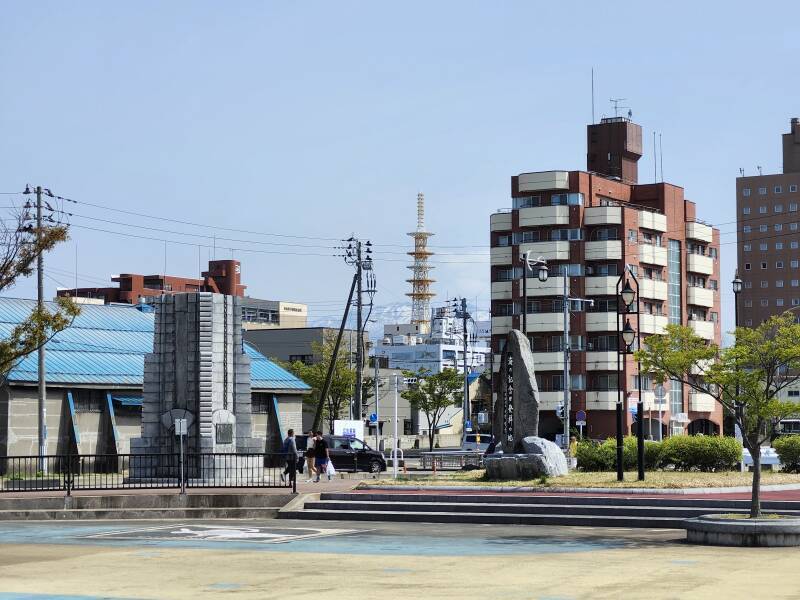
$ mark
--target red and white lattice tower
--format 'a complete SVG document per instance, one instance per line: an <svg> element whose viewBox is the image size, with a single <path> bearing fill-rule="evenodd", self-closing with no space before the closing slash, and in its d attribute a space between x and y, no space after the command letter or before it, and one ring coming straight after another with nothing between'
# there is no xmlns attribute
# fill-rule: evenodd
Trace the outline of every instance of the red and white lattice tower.
<svg viewBox="0 0 800 600"><path fill-rule="evenodd" d="M420 192L417 197L417 230L407 234L414 238L414 250L408 253L413 259L413 264L407 267L412 270L413 276L407 281L411 284L412 292L405 294L412 299L412 305L411 324L418 324L421 333L430 333L430 301L436 295L429 289L434 280L430 278L430 272L434 267L428 263L428 258L434 254L427 249L428 238L435 234L425 231L424 222L424 195Z"/></svg>

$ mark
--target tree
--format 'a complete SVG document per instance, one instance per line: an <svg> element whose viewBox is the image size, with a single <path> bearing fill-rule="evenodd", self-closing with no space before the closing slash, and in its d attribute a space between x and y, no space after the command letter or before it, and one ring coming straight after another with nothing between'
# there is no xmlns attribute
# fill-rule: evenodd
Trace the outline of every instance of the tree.
<svg viewBox="0 0 800 600"><path fill-rule="evenodd" d="M320 394L323 389L335 342L332 337L326 336L322 343L316 342L312 343L312 349L314 357L321 357L321 360L308 364L298 360L285 366L287 369L311 387L313 393L307 396L304 401L307 405L316 409ZM334 420L339 418L352 397L355 380L355 371L350 367L346 354L340 352L335 363L330 388L323 406L323 421L327 419L329 432L333 434Z"/></svg>
<svg viewBox="0 0 800 600"><path fill-rule="evenodd" d="M22 277L29 277L33 272L37 258L68 238L66 226L52 225L43 226L41 232L30 223L30 216L23 211L0 223L0 292L8 291ZM53 306L36 307L26 319L12 329L7 338L0 341L0 378L5 378L19 360L36 351L45 344L57 333L70 325L79 312L78 306L68 298L59 298Z"/></svg>
<svg viewBox="0 0 800 600"><path fill-rule="evenodd" d="M779 400L780 392L794 384L800 377L800 325L794 322L794 315L788 311L781 315L771 317L756 328L737 328L735 332L735 345L721 349L694 334L690 327L668 324L665 334L648 336L646 346L635 353L636 359L641 361L642 372L651 372L657 381L662 382L667 378L676 379L699 393L709 394L732 415L742 434L742 442L753 458L753 473L750 518L761 516L760 495L761 467L760 446L774 437L777 425L781 419L800 413L800 403Z"/></svg>
<svg viewBox="0 0 800 600"><path fill-rule="evenodd" d="M416 378L417 382L401 394L403 398L408 399L411 409L423 412L427 418L429 449L433 451L435 432L440 419L447 408L460 404L462 396L463 378L455 369L447 368L433 375L429 370L421 369L417 372L409 371L404 371L404 377L412 379Z"/></svg>

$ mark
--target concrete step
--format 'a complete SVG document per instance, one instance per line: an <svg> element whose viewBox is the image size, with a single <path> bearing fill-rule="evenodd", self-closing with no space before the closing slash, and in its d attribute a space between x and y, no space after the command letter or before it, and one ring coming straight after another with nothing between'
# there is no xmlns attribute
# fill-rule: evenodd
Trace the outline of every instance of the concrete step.
<svg viewBox="0 0 800 600"><path fill-rule="evenodd" d="M691 518L709 513L709 508L697 507L599 505L526 504L457 503L445 502L400 502L319 500L304 503L304 509L342 511L391 512L420 512L474 513L491 514L501 513L514 514L582 515L605 515L639 517ZM748 509L738 508L725 509L729 512L746 513ZM784 512L800 517L800 510Z"/></svg>
<svg viewBox="0 0 800 600"><path fill-rule="evenodd" d="M277 515L279 508L231 507L227 508L152 508L90 509L66 509L0 510L0 521L13 520L75 520L160 519L274 519Z"/></svg>
<svg viewBox="0 0 800 600"><path fill-rule="evenodd" d="M290 493L280 494L247 493L189 494L182 496L178 494L141 493L139 494L111 495L81 495L68 497L28 497L6 498L0 497L0 510L53 510L74 509L94 509L99 510L122 509L134 510L143 509L223 508L277 508L283 506L294 496Z"/></svg>
<svg viewBox="0 0 800 600"><path fill-rule="evenodd" d="M650 528L683 528L684 519L664 517L635 517L604 515L569 515L531 514L448 512L369 511L330 510L316 509L281 512L278 518L324 520L358 521L426 522L431 523L547 525L599 527Z"/></svg>

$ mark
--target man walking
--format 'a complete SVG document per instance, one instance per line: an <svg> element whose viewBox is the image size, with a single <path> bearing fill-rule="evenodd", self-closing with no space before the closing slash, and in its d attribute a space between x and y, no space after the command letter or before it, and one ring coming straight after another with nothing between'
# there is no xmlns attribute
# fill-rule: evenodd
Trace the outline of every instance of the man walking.
<svg viewBox="0 0 800 600"><path fill-rule="evenodd" d="M294 430L290 428L287 432L287 437L283 443L283 451L286 461L286 465L281 477L281 482L285 484L287 474L289 477L289 481L291 481L293 477L296 477L296 469L299 456L294 435Z"/></svg>
<svg viewBox="0 0 800 600"><path fill-rule="evenodd" d="M330 459L328 444L325 440L321 431L317 430L314 447L316 474L315 482L319 482L321 474L327 473L327 466Z"/></svg>

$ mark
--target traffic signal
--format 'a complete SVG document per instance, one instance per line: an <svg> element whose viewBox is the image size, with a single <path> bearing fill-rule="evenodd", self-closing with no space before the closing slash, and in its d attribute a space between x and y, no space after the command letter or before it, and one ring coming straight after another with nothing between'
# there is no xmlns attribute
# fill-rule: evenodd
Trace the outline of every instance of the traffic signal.
<svg viewBox="0 0 800 600"><path fill-rule="evenodd" d="M563 403L559 403L556 407L556 413L559 419L563 420L564 418L564 407Z"/></svg>

